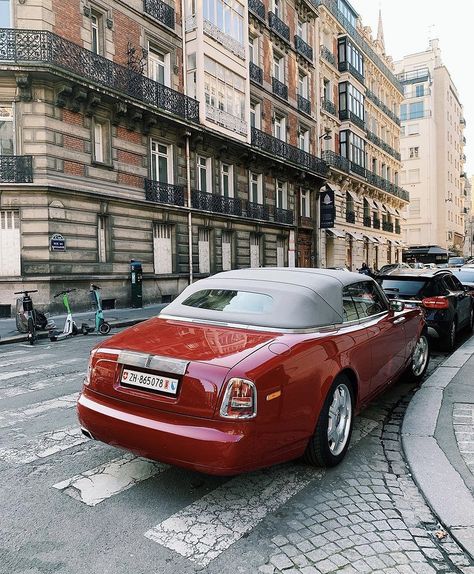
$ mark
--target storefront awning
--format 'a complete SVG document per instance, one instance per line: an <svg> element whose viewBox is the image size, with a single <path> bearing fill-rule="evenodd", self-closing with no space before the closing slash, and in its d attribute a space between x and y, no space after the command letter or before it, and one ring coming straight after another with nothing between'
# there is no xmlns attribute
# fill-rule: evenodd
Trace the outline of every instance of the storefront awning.
<svg viewBox="0 0 474 574"><path fill-rule="evenodd" d="M340 238L345 239L345 232L338 229L333 228L329 228L325 230L327 234L332 236L336 238Z"/></svg>
<svg viewBox="0 0 474 574"><path fill-rule="evenodd" d="M351 231L347 231L346 234L353 238L354 240L358 241L362 241L364 240L364 236L360 233L355 232Z"/></svg>

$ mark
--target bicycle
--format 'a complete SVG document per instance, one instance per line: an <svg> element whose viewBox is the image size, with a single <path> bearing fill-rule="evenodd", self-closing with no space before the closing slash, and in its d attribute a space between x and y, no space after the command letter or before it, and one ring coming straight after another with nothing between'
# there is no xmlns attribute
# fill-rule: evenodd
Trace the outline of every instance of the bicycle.
<svg viewBox="0 0 474 574"><path fill-rule="evenodd" d="M30 345L34 345L37 337L36 332L36 324L32 298L31 299L30 293L35 293L39 290L31 290L29 291L23 291L13 293L15 294L23 295L22 300L23 313L26 317L27 321L27 339Z"/></svg>

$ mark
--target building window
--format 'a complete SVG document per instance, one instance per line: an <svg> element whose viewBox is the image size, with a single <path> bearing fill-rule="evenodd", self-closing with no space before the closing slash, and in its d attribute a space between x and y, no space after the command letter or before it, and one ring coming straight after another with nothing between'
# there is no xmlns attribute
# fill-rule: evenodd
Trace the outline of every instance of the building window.
<svg viewBox="0 0 474 574"><path fill-rule="evenodd" d="M198 156L197 161L197 179L198 189L203 192L212 193L212 185L211 162L211 158L207 158L202 156Z"/></svg>
<svg viewBox="0 0 474 574"><path fill-rule="evenodd" d="M205 228L200 228L198 231L198 243L199 265L199 273L208 274L210 273L210 233L209 229Z"/></svg>
<svg viewBox="0 0 474 574"><path fill-rule="evenodd" d="M280 180L276 180L276 207L282 209L287 209L287 183Z"/></svg>
<svg viewBox="0 0 474 574"><path fill-rule="evenodd" d="M260 267L260 256L261 240L261 236L255 233L250 233L250 267L255 268Z"/></svg>
<svg viewBox="0 0 474 574"><path fill-rule="evenodd" d="M156 224L154 227L153 239L154 257L154 268L155 274L171 274L173 271L172 235L172 226L167 224Z"/></svg>
<svg viewBox="0 0 474 574"><path fill-rule="evenodd" d="M259 103L251 102L250 107L250 123L251 127L258 129L262 128L261 127L261 104Z"/></svg>
<svg viewBox="0 0 474 574"><path fill-rule="evenodd" d="M107 262L107 228L108 220L107 216L99 215L98 218L98 260L102 263Z"/></svg>
<svg viewBox="0 0 474 574"><path fill-rule="evenodd" d="M283 20L282 4L281 0L272 0L271 5L273 13L279 18Z"/></svg>
<svg viewBox="0 0 474 574"><path fill-rule="evenodd" d="M424 104L423 100L418 102L414 102L409 104L402 104L400 107L400 119L403 121L420 118L424 118Z"/></svg>
<svg viewBox="0 0 474 574"><path fill-rule="evenodd" d="M263 204L263 195L262 174L258 174L250 171L249 178L249 201L258 204Z"/></svg>
<svg viewBox="0 0 474 574"><path fill-rule="evenodd" d="M92 9L90 18L91 24L91 51L97 54L104 55L104 43L103 20L103 15L99 12Z"/></svg>
<svg viewBox="0 0 474 574"><path fill-rule="evenodd" d="M245 120L245 80L241 77L212 59L206 56L205 59L205 73L204 78L205 100L206 104L212 107L222 111L241 120Z"/></svg>
<svg viewBox="0 0 474 574"><path fill-rule="evenodd" d="M94 120L93 125L93 162L109 165L111 164L111 138L110 125L107 121Z"/></svg>
<svg viewBox="0 0 474 574"><path fill-rule="evenodd" d="M21 276L21 242L19 218L19 213L16 211L0 211L0 276Z"/></svg>
<svg viewBox="0 0 474 574"><path fill-rule="evenodd" d="M236 0L203 0L203 18L212 24L227 35L231 37L240 44L244 46L244 34L243 30L244 16L244 6Z"/></svg>
<svg viewBox="0 0 474 574"><path fill-rule="evenodd" d="M172 154L172 147L161 143L155 140L151 140L151 176L153 180L163 183L173 183Z"/></svg>
<svg viewBox="0 0 474 574"><path fill-rule="evenodd" d="M351 65L354 70L364 77L364 58L361 52L355 46L347 37L339 38L338 47L339 59L339 63L342 64L346 63Z"/></svg>
<svg viewBox="0 0 474 574"><path fill-rule="evenodd" d="M298 133L298 147L302 150L309 153L310 133L309 129L301 128L300 129Z"/></svg>
<svg viewBox="0 0 474 574"><path fill-rule="evenodd" d="M409 150L409 157L410 159L419 158L419 147L417 146L415 147L410 147Z"/></svg>
<svg viewBox="0 0 474 574"><path fill-rule="evenodd" d="M0 28L9 28L11 25L11 11L10 0L0 0Z"/></svg>
<svg viewBox="0 0 474 574"><path fill-rule="evenodd" d="M365 141L354 133L346 130L340 132L340 155L347 158L353 163L361 167L365 168Z"/></svg>
<svg viewBox="0 0 474 574"><path fill-rule="evenodd" d="M416 84L415 87L415 97L420 97L424 96L424 85L422 84Z"/></svg>
<svg viewBox="0 0 474 574"><path fill-rule="evenodd" d="M254 64L258 66L260 61L259 58L259 40L258 36L249 36L249 61Z"/></svg>
<svg viewBox="0 0 474 574"><path fill-rule="evenodd" d="M348 5L344 0L337 0L337 6L343 17L347 20L348 24L354 28L356 27L357 15Z"/></svg>
<svg viewBox="0 0 474 574"><path fill-rule="evenodd" d="M363 94L348 82L339 84L339 107L341 111L350 111L363 121L365 120L364 111L364 98Z"/></svg>
<svg viewBox="0 0 474 574"><path fill-rule="evenodd" d="M306 99L309 99L308 94L308 77L305 73L300 72L298 76L298 94Z"/></svg>
<svg viewBox="0 0 474 574"><path fill-rule="evenodd" d="M169 87L171 78L170 71L170 54L161 52L154 47L150 45L148 55L148 63L149 77L153 80L161 84Z"/></svg>
<svg viewBox="0 0 474 574"><path fill-rule="evenodd" d="M221 194L225 197L234 197L233 178L233 166L229 164L221 163Z"/></svg>
<svg viewBox="0 0 474 574"><path fill-rule="evenodd" d="M283 56L279 55L278 53L274 53L273 60L273 77L283 83L285 79L284 69L285 65L285 61Z"/></svg>
<svg viewBox="0 0 474 574"><path fill-rule="evenodd" d="M13 109L11 105L0 105L0 155L14 155L14 141L13 118Z"/></svg>
<svg viewBox="0 0 474 574"><path fill-rule="evenodd" d="M308 38L307 31L307 23L303 22L298 19L297 24L297 35L306 42L307 42L307 36Z"/></svg>
<svg viewBox="0 0 474 574"><path fill-rule="evenodd" d="M285 141L286 141L286 118L283 116L278 116L278 115L274 117L273 132L274 137L280 140Z"/></svg>
<svg viewBox="0 0 474 574"><path fill-rule="evenodd" d="M307 217L307 218L311 217L310 194L309 190L301 190L300 195L300 213L301 217Z"/></svg>

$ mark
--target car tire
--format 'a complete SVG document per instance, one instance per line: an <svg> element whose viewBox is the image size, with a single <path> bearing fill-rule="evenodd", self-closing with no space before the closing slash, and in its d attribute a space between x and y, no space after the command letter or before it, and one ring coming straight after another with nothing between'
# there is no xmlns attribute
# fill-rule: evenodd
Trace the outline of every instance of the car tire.
<svg viewBox="0 0 474 574"><path fill-rule="evenodd" d="M424 331L420 336L415 346L415 348L412 354L411 360L406 372L408 380L415 382L419 382L423 377L428 367L430 356L429 340L426 332Z"/></svg>
<svg viewBox="0 0 474 574"><path fill-rule="evenodd" d="M442 346L443 350L447 351L451 351L455 348L457 333L457 322L455 318L454 318L449 328L448 334L444 338L442 342Z"/></svg>
<svg viewBox="0 0 474 574"><path fill-rule="evenodd" d="M354 411L354 394L352 385L347 376L341 374L333 383L326 397L313 435L309 441L304 454L305 461L313 466L326 467L334 467L342 461L348 449L352 432Z"/></svg>

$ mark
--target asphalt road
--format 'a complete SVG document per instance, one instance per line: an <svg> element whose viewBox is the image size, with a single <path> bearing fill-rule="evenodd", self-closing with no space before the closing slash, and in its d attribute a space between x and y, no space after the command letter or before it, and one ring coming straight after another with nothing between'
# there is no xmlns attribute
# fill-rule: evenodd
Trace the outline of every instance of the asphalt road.
<svg viewBox="0 0 474 574"><path fill-rule="evenodd" d="M351 448L343 464L328 471L313 469L298 461L230 479L207 476L136 458L112 447L91 441L80 435L74 407L87 364L88 353L98 338L81 336L55 343L42 341L34 347L22 344L0 347L0 574L109 574L185 574L199 571L214 574L298 574L376 572L385 574L474 572L474 566L448 536L439 541L435 535L438 525L410 477L401 452L399 440L400 423L413 388L402 380L357 418ZM430 372L445 359L446 355L435 351L431 361Z"/></svg>

